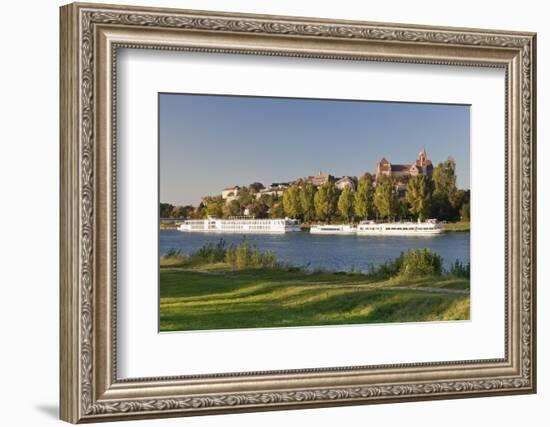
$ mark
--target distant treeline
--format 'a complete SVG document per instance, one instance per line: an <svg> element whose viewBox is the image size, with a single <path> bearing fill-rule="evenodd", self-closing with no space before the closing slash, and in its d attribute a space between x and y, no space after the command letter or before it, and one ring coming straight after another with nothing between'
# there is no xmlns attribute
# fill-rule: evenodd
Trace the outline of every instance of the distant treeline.
<svg viewBox="0 0 550 427"><path fill-rule="evenodd" d="M199 219L211 216L222 218L246 214L261 218L275 218L288 217L300 219L306 222L320 221L325 222L354 221L366 219L392 220L411 220L431 218L449 221L470 221L470 191L456 188L456 163L450 158L434 167L432 176L423 175L400 177L382 177L375 182L372 175L366 173L360 177L352 177L356 184L354 189L347 187L340 191L333 183L328 182L318 187L311 184L299 185L292 185L285 190L282 196L270 195L256 196L263 186L256 183L239 189L236 198L228 202L220 196L206 196L198 206L175 206L165 203L160 203L160 218L190 218ZM404 187L404 191L400 191L399 187Z"/></svg>

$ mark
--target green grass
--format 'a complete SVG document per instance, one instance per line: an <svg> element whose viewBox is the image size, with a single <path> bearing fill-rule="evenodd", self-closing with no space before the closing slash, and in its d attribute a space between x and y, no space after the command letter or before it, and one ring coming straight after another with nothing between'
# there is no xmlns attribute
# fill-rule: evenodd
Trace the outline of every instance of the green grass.
<svg viewBox="0 0 550 427"><path fill-rule="evenodd" d="M161 259L160 286L160 331L170 331L318 325L330 325L449 320L468 320L470 311L469 280L446 275L408 279L399 277L383 280L356 273L310 272L298 269L272 268L253 268L237 270L222 262L206 263L192 258L175 257Z"/></svg>
<svg viewBox="0 0 550 427"><path fill-rule="evenodd" d="M470 222L468 221L460 221L456 222L448 223L443 224L443 228L445 231L458 232L469 232L470 230Z"/></svg>

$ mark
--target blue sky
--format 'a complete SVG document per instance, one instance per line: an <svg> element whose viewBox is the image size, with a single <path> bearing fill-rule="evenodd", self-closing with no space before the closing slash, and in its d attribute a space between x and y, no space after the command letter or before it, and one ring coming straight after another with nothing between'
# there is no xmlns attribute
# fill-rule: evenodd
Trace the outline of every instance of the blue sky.
<svg viewBox="0 0 550 427"><path fill-rule="evenodd" d="M160 146L160 201L179 205L199 203L202 196L220 194L223 188L234 185L247 185L256 181L268 185L273 182L282 182L321 172L336 175L361 175L365 172L374 172L377 161L383 157L394 163L412 163L421 149L425 148L434 165L452 155L457 164L457 184L459 188L470 189L470 106L461 105L427 104L255 97L174 94L159 94Z"/></svg>

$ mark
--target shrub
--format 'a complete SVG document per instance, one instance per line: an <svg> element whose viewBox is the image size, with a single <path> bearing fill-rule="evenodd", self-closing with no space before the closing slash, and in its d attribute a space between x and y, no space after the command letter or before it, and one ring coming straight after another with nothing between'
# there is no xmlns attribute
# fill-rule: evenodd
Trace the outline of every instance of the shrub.
<svg viewBox="0 0 550 427"><path fill-rule="evenodd" d="M390 260L383 263L376 267L372 265L369 266L366 274L372 278L381 279L388 279L396 276L400 273L402 266L404 257L404 253L402 251L399 256L393 260Z"/></svg>
<svg viewBox="0 0 550 427"><path fill-rule="evenodd" d="M255 242L252 246L246 237L242 240L238 245L232 245L224 249L223 261L230 265L236 269L252 268L256 267L271 268L276 268L281 267L273 253L269 251L261 251Z"/></svg>
<svg viewBox="0 0 550 427"><path fill-rule="evenodd" d="M441 275L442 271L442 258L434 252L428 249L414 249L408 251L404 254L401 267L399 273L400 275L408 277L414 277L434 275Z"/></svg>
<svg viewBox="0 0 550 427"><path fill-rule="evenodd" d="M189 257L183 254L181 249L170 248L164 255L159 258L159 264L161 268L176 268L183 267L189 265L190 261Z"/></svg>
<svg viewBox="0 0 550 427"><path fill-rule="evenodd" d="M262 253L262 255L261 266L265 268L279 268L280 266L274 254L270 251L266 251Z"/></svg>
<svg viewBox="0 0 550 427"><path fill-rule="evenodd" d="M164 257L167 258L171 258L180 257L182 253L181 249L170 248L166 253Z"/></svg>
<svg viewBox="0 0 550 427"><path fill-rule="evenodd" d="M464 203L460 209L460 219L463 221L470 221L470 204L468 203Z"/></svg>
<svg viewBox="0 0 550 427"><path fill-rule="evenodd" d="M263 253L259 250L256 242L254 242L253 245L251 257L250 262L252 266L261 266L262 264Z"/></svg>
<svg viewBox="0 0 550 427"><path fill-rule="evenodd" d="M247 239L243 239L243 240L236 248L236 260L235 264L236 268L241 269L248 267L251 263L251 252L250 245Z"/></svg>
<svg viewBox="0 0 550 427"><path fill-rule="evenodd" d="M226 252L226 241L222 238L215 244L210 242L205 244L194 253L193 252L192 257L199 258L207 261L211 263L224 261L225 256Z"/></svg>
<svg viewBox="0 0 550 427"><path fill-rule="evenodd" d="M236 264L236 250L234 245L232 245L225 251L224 261L229 264L233 266Z"/></svg>
<svg viewBox="0 0 550 427"><path fill-rule="evenodd" d="M462 278L470 278L470 263L463 263L461 262L457 259L451 266L450 270L449 271L451 275Z"/></svg>

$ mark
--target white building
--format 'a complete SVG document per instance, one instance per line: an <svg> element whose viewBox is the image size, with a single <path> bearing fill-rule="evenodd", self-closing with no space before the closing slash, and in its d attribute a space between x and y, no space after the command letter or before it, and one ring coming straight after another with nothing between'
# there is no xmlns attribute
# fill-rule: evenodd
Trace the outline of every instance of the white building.
<svg viewBox="0 0 550 427"><path fill-rule="evenodd" d="M338 189L342 190L348 186L351 190L355 190L355 183L349 176L345 176L335 181L335 185Z"/></svg>
<svg viewBox="0 0 550 427"><path fill-rule="evenodd" d="M270 196L282 197L282 194L283 196L285 190L284 189L274 188L270 188L266 189L261 190L255 195L256 199L260 199L263 196Z"/></svg>
<svg viewBox="0 0 550 427"><path fill-rule="evenodd" d="M236 199L240 188L239 186L232 186L234 187L229 187L224 189L222 192L222 199L223 199L228 203L231 201Z"/></svg>

